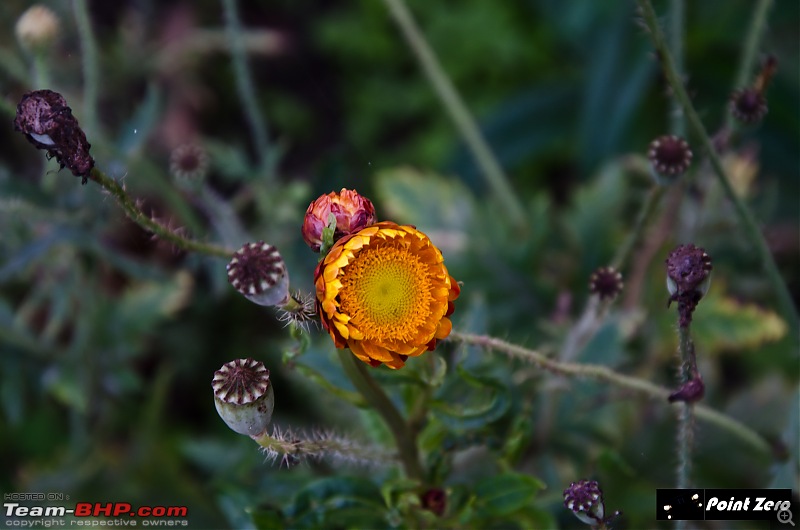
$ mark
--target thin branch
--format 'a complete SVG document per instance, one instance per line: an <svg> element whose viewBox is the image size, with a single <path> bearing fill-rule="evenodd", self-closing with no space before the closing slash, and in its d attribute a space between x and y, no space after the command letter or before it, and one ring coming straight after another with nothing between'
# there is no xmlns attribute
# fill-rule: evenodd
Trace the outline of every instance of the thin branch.
<svg viewBox="0 0 800 530"><path fill-rule="evenodd" d="M540 352L509 343L496 338L452 331L449 339L478 346L490 351L497 351L510 357L522 360L554 373L570 377L595 379L606 382L620 388L633 391L646 397L666 403L671 390L635 377L620 374L605 366L588 364L561 362L547 357ZM741 440L763 455L772 455L771 446L762 436L745 425L728 416L703 405L696 405L694 409L697 418L715 425ZM683 405L676 402L673 407Z"/></svg>
<svg viewBox="0 0 800 530"><path fill-rule="evenodd" d="M96 182L115 198L127 216L133 221L146 230L155 234L158 238L171 243L181 249L229 259L233 256L233 251L217 245L201 242L184 237L146 215L120 184L95 167L87 177L91 180Z"/></svg>
<svg viewBox="0 0 800 530"><path fill-rule="evenodd" d="M428 43L403 0L385 0L387 7L420 64L425 74L473 155L488 185L502 205L502 209L509 217L514 226L523 233L527 228L525 213L509 182L508 178L482 134L476 122L456 89L439 62L434 52Z"/></svg>

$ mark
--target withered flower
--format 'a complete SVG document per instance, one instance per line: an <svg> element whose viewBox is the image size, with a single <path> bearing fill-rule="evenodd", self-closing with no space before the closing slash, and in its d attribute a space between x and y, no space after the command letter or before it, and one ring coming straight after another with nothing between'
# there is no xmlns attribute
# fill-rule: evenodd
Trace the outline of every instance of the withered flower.
<svg viewBox="0 0 800 530"><path fill-rule="evenodd" d="M16 117L14 123L15 130L22 132L36 148L46 150L49 158L55 157L62 168L66 167L76 176L82 177L82 184L86 183L89 174L94 166L94 161L89 152L91 146L63 96L56 92L44 89L26 93L18 104Z"/></svg>

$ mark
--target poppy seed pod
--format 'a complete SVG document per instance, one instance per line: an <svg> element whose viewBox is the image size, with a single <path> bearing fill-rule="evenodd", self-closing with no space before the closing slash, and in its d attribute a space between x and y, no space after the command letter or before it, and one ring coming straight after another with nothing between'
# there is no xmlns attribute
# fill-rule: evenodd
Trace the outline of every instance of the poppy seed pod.
<svg viewBox="0 0 800 530"><path fill-rule="evenodd" d="M216 409L223 420L231 429L240 434L255 436L263 434L269 425L274 407L274 394L270 379L270 372L262 363L251 358L235 360L225 364L215 372L212 384Z"/></svg>
<svg viewBox="0 0 800 530"><path fill-rule="evenodd" d="M249 300L257 304L267 306L279 306L285 304L289 298L289 276L282 258L276 247L260 241L246 244L236 252L227 266L227 273L228 279L232 286Z"/></svg>

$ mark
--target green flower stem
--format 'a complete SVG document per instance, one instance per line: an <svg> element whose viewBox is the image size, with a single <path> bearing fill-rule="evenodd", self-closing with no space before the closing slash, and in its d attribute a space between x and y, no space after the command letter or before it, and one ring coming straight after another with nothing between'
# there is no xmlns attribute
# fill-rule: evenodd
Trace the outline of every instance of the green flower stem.
<svg viewBox="0 0 800 530"><path fill-rule="evenodd" d="M75 18L81 46L81 63L83 67L84 89L83 129L91 136L97 133L97 119L98 87L99 77L97 44L93 33L87 6L87 0L72 0L73 13Z"/></svg>
<svg viewBox="0 0 800 530"><path fill-rule="evenodd" d="M611 264L616 270L620 270L624 267L642 236L647 226L658 206L667 188L665 186L655 185L650 191L639 211L633 227L629 233L625 241L619 249Z"/></svg>
<svg viewBox="0 0 800 530"><path fill-rule="evenodd" d="M644 21L649 31L655 48L659 54L665 75L683 109L692 130L701 141L708 155L710 163L720 182L727 196L734 206L746 236L759 257L763 268L777 296L781 312L789 327L791 340L796 344L800 339L800 318L789 291L775 263L768 246L752 214L742 199L735 192L725 172L718 154L688 95L678 74L651 4L649 0L637 0L640 6Z"/></svg>
<svg viewBox="0 0 800 530"><path fill-rule="evenodd" d="M389 428L396 442L398 453L406 474L409 478L424 482L424 474L420 462L416 441L412 435L406 422L381 388L367 371L365 363L359 360L348 350L341 349L337 351L345 372L353 384L366 400L381 416Z"/></svg>
<svg viewBox="0 0 800 530"><path fill-rule="evenodd" d="M757 52L763 35L766 28L768 15L773 4L773 0L759 0L755 7L750 27L745 42L743 49L738 72L734 84L733 89L743 88L749 84L748 82L753 73ZM730 112L726 112L725 125L725 130L731 130L734 124L734 120L733 116Z"/></svg>
<svg viewBox="0 0 800 530"><path fill-rule="evenodd" d="M136 203L119 183L95 167L88 176L89 179L96 182L115 198L127 216L133 221L146 230L155 234L158 238L171 243L181 249L229 259L233 256L233 251L213 244L204 243L183 237L148 216L137 207Z"/></svg>
<svg viewBox="0 0 800 530"><path fill-rule="evenodd" d="M644 396L666 403L670 390L638 378L620 374L605 366L588 364L561 362L550 358L537 351L509 343L493 337L463 333L453 330L449 339L481 347L487 350L500 352L512 358L519 359L555 373L569 377L596 379L620 388L633 391ZM724 430L745 443L760 454L772 456L771 445L759 434L737 420L703 405L696 405L695 412L697 417ZM681 405L676 402L673 407Z"/></svg>
<svg viewBox="0 0 800 530"><path fill-rule="evenodd" d="M257 103L253 81L247 63L246 47L244 37L244 32L237 11L236 0L222 0L224 12L226 35L229 42L237 89L246 119L252 135L254 147L262 168L266 169L265 177L271 181L274 177L274 154L269 142L267 127Z"/></svg>
<svg viewBox="0 0 800 530"><path fill-rule="evenodd" d="M326 457L364 464L383 465L392 460L393 456L384 452L341 437L323 434L304 438L291 431L282 431L276 428L271 434L267 433L250 437L264 449L268 457L276 458L281 455L288 458L304 459Z"/></svg>
<svg viewBox="0 0 800 530"><path fill-rule="evenodd" d="M390 13L400 29L410 48L415 55L428 79L473 155L488 185L502 205L502 211L506 212L514 226L523 233L527 228L525 213L509 182L508 178L484 138L477 124L451 81L445 72L412 16L404 0L384 0Z"/></svg>
<svg viewBox="0 0 800 530"><path fill-rule="evenodd" d="M671 50L677 72L681 76L684 70L683 61L683 49L684 31L685 9L684 0L670 0L670 4L669 46ZM673 99L671 115L671 130L673 134L681 137L685 137L685 118L683 110L680 104L677 100Z"/></svg>

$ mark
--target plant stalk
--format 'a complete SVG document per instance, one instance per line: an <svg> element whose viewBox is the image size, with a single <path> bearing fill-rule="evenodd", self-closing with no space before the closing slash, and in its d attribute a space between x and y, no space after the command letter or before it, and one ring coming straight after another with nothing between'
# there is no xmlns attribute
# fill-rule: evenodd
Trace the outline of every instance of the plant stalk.
<svg viewBox="0 0 800 530"><path fill-rule="evenodd" d="M537 351L509 343L493 337L463 333L453 330L448 340L452 340L481 347L487 350L500 352L510 357L522 360L554 373L569 377L594 379L606 382L621 389L629 390L650 398L666 403L671 390L654 384L639 378L620 374L608 367L599 365L563 362L552 359ZM762 436L745 425L726 415L703 405L696 405L694 409L697 418L717 426L748 445L757 452L763 455L773 456L773 452L770 444ZM674 403L672 407L679 407L681 403Z"/></svg>
<svg viewBox="0 0 800 530"><path fill-rule="evenodd" d="M780 311L789 326L791 339L795 345L800 341L800 318L787 286L780 273L764 238L751 212L742 199L736 194L724 169L718 154L681 81L659 25L655 13L649 0L637 0L640 6L644 21L650 33L654 46L660 57L665 75L683 109L691 129L700 140L707 153L711 165L720 183L728 198L733 204L745 235L753 247L760 260L764 271L777 297Z"/></svg>
<svg viewBox="0 0 800 530"><path fill-rule="evenodd" d="M476 122L450 79L445 72L403 0L384 0L390 13L400 29L410 48L416 57L429 81L474 157L487 184L502 205L502 211L506 213L514 226L523 233L527 230L527 226L524 209L513 191L508 178L482 134Z"/></svg>
<svg viewBox="0 0 800 530"><path fill-rule="evenodd" d="M416 441L412 435L407 424L397 409L382 389L367 371L365 363L357 359L349 350L341 349L337 351L345 372L357 390L362 394L365 399L382 417L394 437L400 459L407 476L412 479L424 482L424 474L420 462Z"/></svg>

